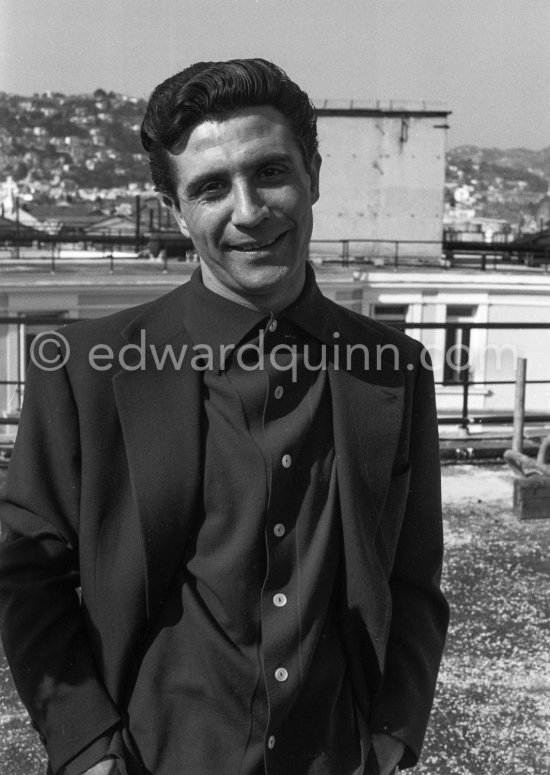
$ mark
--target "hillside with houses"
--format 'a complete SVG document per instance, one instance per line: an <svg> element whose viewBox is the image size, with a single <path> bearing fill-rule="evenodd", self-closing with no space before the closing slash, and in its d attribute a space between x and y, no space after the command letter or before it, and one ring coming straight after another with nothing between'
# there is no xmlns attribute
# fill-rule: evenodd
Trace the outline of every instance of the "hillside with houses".
<svg viewBox="0 0 550 775"><path fill-rule="evenodd" d="M477 217L501 220L515 230L530 231L541 227L541 217L545 226L548 217L544 205L550 182L550 146L539 151L535 151L521 148L502 150L495 148L479 148L467 145L448 150L446 161L446 204L448 213L454 209L459 212L474 212Z"/></svg>
<svg viewBox="0 0 550 775"><path fill-rule="evenodd" d="M0 93L0 204L2 217L13 218L15 200L21 212L40 218L39 211L55 205L79 207L69 217L116 215L132 216L136 195L153 195L148 166L139 139L139 127L145 108L146 101L98 88L93 94L67 95L51 92L26 96ZM447 227L483 219L494 222L498 228L516 231L533 231L546 225L550 212L547 195L550 178L550 146L540 151L521 149L502 150L462 146L448 151L446 160L445 223Z"/></svg>
<svg viewBox="0 0 550 775"><path fill-rule="evenodd" d="M150 189L149 174L139 139L139 128L145 105L143 100L97 89L93 95L65 95L51 92L26 98L0 92L0 181L6 182L10 177L16 185L19 198L23 202L43 203L57 201L92 200Z"/></svg>

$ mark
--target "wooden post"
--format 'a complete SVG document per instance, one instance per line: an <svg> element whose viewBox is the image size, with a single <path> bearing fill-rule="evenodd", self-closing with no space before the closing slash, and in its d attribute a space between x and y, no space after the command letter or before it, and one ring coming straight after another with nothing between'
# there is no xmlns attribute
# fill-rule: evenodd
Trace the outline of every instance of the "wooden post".
<svg viewBox="0 0 550 775"><path fill-rule="evenodd" d="M526 478L518 479L514 479L513 506L514 513L520 520L533 519L550 518L550 479L542 475L533 475Z"/></svg>
<svg viewBox="0 0 550 775"><path fill-rule="evenodd" d="M518 452L522 452L523 446L524 425L525 415L525 400L526 372L527 360L524 358L518 358L517 362L515 395L513 432L512 449Z"/></svg>

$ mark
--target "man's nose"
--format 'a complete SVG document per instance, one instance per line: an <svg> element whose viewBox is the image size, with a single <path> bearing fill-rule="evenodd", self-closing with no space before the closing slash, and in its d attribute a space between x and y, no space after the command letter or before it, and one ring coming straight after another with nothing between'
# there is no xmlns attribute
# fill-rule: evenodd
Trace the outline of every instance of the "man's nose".
<svg viewBox="0 0 550 775"><path fill-rule="evenodd" d="M232 221L233 225L240 227L252 228L269 216L269 208L257 188L246 181L234 186Z"/></svg>

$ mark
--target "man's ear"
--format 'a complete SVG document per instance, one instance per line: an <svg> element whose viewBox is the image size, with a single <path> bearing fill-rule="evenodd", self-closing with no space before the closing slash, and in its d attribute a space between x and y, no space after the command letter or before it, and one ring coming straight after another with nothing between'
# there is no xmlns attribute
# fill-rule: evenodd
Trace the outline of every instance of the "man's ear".
<svg viewBox="0 0 550 775"><path fill-rule="evenodd" d="M320 195L319 182L322 159L319 153L316 151L310 165L309 176L310 174L310 194L312 205L318 200Z"/></svg>
<svg viewBox="0 0 550 775"><path fill-rule="evenodd" d="M178 226L180 230L185 236L189 235L188 229L179 207L172 200L165 196L163 196L163 202L170 210L172 215Z"/></svg>

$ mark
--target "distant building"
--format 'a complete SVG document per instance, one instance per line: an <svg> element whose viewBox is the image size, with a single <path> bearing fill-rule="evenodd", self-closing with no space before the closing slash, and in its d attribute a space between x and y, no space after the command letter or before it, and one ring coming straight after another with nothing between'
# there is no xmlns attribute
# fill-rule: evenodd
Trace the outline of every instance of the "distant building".
<svg viewBox="0 0 550 775"><path fill-rule="evenodd" d="M44 205L32 203L29 207L32 216L40 222L43 230L51 234L59 234L65 232L78 232L84 234L85 229L105 219L109 215L107 211L89 203Z"/></svg>
<svg viewBox="0 0 550 775"><path fill-rule="evenodd" d="M83 231L85 235L90 234L103 234L115 237L118 235L125 236L131 236L135 235L136 229L136 223L133 217L120 214L115 214L93 222L83 227Z"/></svg>
<svg viewBox="0 0 550 775"><path fill-rule="evenodd" d="M467 241L501 242L510 240L514 235L513 231L506 219L493 218L478 216L474 208L467 209L463 207L457 206L455 207L446 207L443 220L445 233L449 239Z"/></svg>
<svg viewBox="0 0 550 775"><path fill-rule="evenodd" d="M534 218L536 226L540 231L550 226L550 193L547 193L536 205L534 213Z"/></svg>

